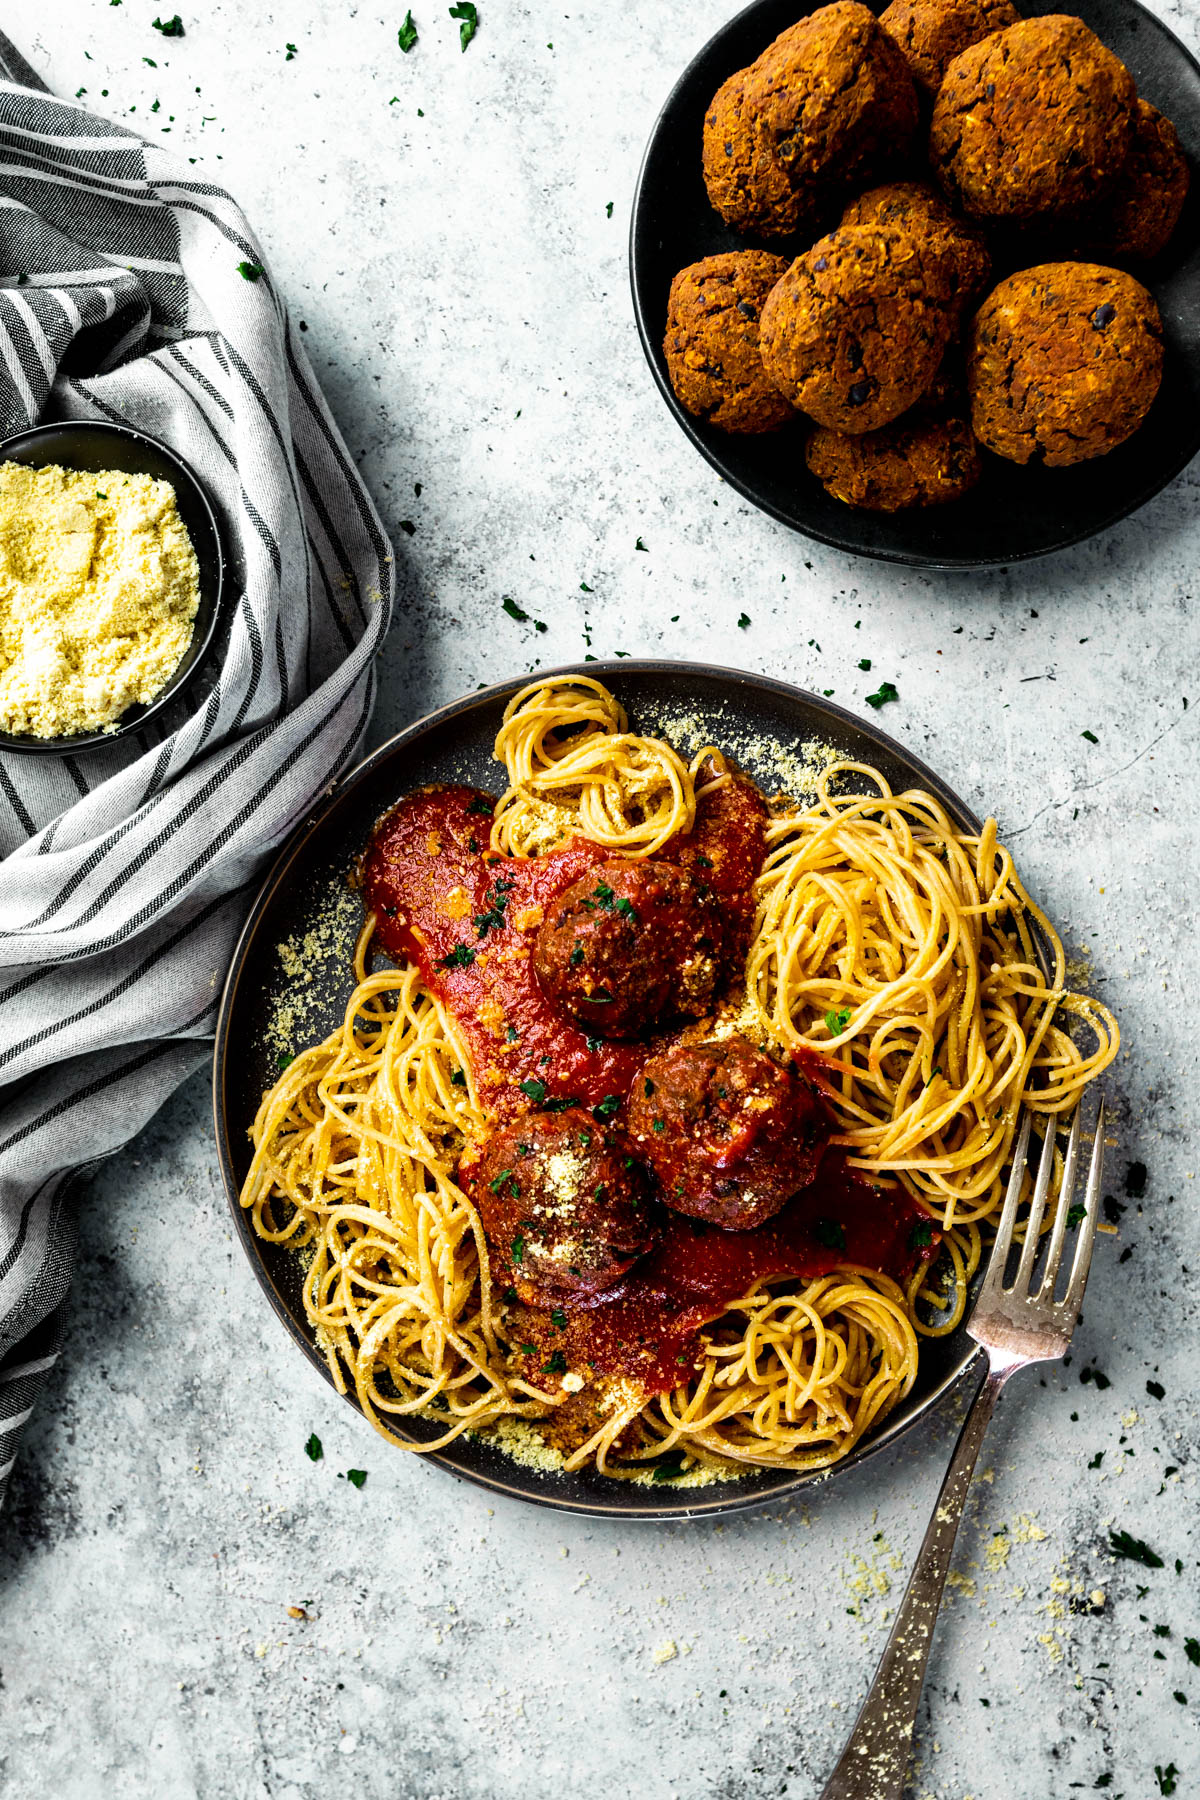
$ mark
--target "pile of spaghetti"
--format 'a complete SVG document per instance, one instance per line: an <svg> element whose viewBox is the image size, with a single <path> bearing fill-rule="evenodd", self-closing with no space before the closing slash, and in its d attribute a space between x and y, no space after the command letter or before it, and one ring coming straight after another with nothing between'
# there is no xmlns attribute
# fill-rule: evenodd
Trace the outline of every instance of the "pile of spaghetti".
<svg viewBox="0 0 1200 1800"><path fill-rule="evenodd" d="M916 1375L920 1335L954 1330L1004 1192L1021 1106L1034 1110L1053 1149L1055 1120L1118 1052L1117 1022L1098 1001L1066 991L1063 945L1024 890L990 820L978 835L959 830L936 798L919 791L894 794L878 769L831 761L806 800L774 799L744 985L729 1001L738 1030L770 1047L821 1051L835 1142L870 1181L901 1184L941 1235L941 1256L902 1287L882 1273L850 1265L816 1279L760 1282L702 1330L699 1355L671 1391L650 1395L621 1378L600 1401L600 1425L556 1454L559 1466L646 1479L668 1451L701 1479L739 1465L816 1469L837 1461L908 1392ZM489 1432L519 1455L537 1438L550 1445L573 1396L556 1380L540 1384L514 1347L506 1300L493 1282L483 1226L453 1175L465 1144L485 1137L489 1124L453 1020L413 967L371 969L369 919L356 948L356 986L339 1030L295 1058L259 1106L243 1200L261 1237L293 1246L306 1257L304 1305L339 1390L350 1386L377 1429L414 1449L440 1449L464 1432ZM698 795L730 778L722 752L707 746L686 765L667 742L630 733L624 711L600 682L578 678L530 686L511 700L495 747L509 782L494 811L491 850L509 858L543 855L581 836L628 857L649 857L694 822ZM439 1428L417 1441L394 1431L415 1414Z"/></svg>

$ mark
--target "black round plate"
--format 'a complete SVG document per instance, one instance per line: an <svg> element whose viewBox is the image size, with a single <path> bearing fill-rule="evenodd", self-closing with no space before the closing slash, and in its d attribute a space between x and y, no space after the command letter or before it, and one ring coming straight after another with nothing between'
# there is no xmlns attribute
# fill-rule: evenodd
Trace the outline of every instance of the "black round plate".
<svg viewBox="0 0 1200 1800"><path fill-rule="evenodd" d="M1167 360L1160 394L1135 438L1107 456L1067 469L1023 468L985 453L985 474L973 492L946 506L887 515L853 509L829 497L803 464L803 424L759 437L735 437L693 418L674 397L662 348L670 282L679 269L706 256L738 249L748 243L727 227L709 204L700 170L704 110L721 82L756 58L778 33L817 7L818 0L756 0L712 37L676 83L653 129L640 173L632 214L630 264L634 308L643 347L660 390L688 438L736 491L783 524L837 548L903 564L947 569L992 566L1029 559L1083 540L1122 519L1161 490L1200 451L1200 199L1195 172L1200 165L1200 67L1169 29L1135 0L1083 0L1073 9L1128 66L1142 95L1174 121L1194 172L1192 191L1172 243L1156 264L1131 269L1153 290L1163 317ZM1030 16L1063 11L1061 0L1021 0L1020 11ZM868 0L881 12L887 0Z"/></svg>
<svg viewBox="0 0 1200 1800"><path fill-rule="evenodd" d="M491 751L506 703L529 679L525 675L445 706L383 745L314 810L282 852L257 898L233 957L217 1024L214 1072L214 1100L218 1154L236 1232L274 1311L317 1368L329 1377L304 1315L299 1258L257 1238L237 1198L251 1159L247 1134L262 1095L278 1076L278 1048L268 1037L276 1007L300 993L306 1010L302 1044L320 1041L341 1018L353 986L348 955L306 965L292 985L282 973L279 945L326 940L331 895L352 911L350 943L362 914L345 881L378 818L406 793L430 781L461 781L498 791L500 770ZM881 769L895 790L916 785L935 793L961 827L976 831L979 822L937 775L883 732L813 694L762 676L674 662L624 661L548 672L592 675L608 683L631 715L635 729L662 733L680 715L703 720L703 741L724 745L769 792L780 787L780 771L765 746L795 747L814 740ZM738 1510L777 1498L831 1472L755 1471L740 1479L693 1490L638 1486L585 1474L542 1473L515 1463L486 1442L461 1439L429 1460L491 1490L575 1513L664 1520ZM833 1471L835 1475L908 1431L962 1375L976 1350L963 1331L923 1342L919 1378L907 1399ZM436 1428L414 1419L406 1432L417 1441L436 1436Z"/></svg>
<svg viewBox="0 0 1200 1800"><path fill-rule="evenodd" d="M0 459L38 467L57 464L70 470L99 471L114 469L170 482L175 492L178 511L190 537L198 562L199 598L190 645L163 691L149 703L131 706L122 714L115 730L46 739L23 734L0 733L0 749L32 754L74 754L89 748L111 745L144 725L171 702L190 681L202 663L217 628L223 585L223 556L217 520L204 487L191 467L166 445L136 428L107 423L70 421L33 427L0 443Z"/></svg>

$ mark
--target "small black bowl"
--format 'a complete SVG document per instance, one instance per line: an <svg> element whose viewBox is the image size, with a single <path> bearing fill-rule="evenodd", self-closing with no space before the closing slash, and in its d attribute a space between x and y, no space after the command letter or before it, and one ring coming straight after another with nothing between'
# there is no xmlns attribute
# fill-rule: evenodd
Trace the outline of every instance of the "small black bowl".
<svg viewBox="0 0 1200 1800"><path fill-rule="evenodd" d="M201 665L215 633L221 606L224 564L218 521L205 489L192 469L166 445L136 428L108 423L72 421L35 426L0 443L0 462L17 462L33 467L57 465L70 470L102 472L111 469L167 481L174 490L179 514L188 532L198 562L199 598L190 645L164 689L150 703L130 705L113 730L50 738L0 732L0 749L29 754L65 754L113 744L141 727L179 694Z"/></svg>
<svg viewBox="0 0 1200 1800"><path fill-rule="evenodd" d="M853 509L829 496L804 465L802 423L765 436L734 436L692 417L673 395L663 349L669 286L678 269L703 258L749 245L724 223L708 202L700 166L704 112L720 83L759 56L773 38L824 0L755 0L714 34L682 74L654 125L639 176L632 215L630 265L635 317L647 359L663 397L690 441L740 495L793 530L843 550L899 564L944 569L987 568L1033 558L1086 539L1126 517L1164 488L1200 450L1200 90L1200 67L1176 36L1136 0L1080 0L1070 8L1128 65L1142 95L1173 121L1193 169L1192 192L1170 246L1153 264L1128 266L1152 291L1162 314L1166 352L1163 386L1139 432L1110 454L1063 470L1017 465L984 452L985 471L975 490L948 505L888 514ZM1025 17L1063 11L1062 0L1018 0ZM1030 254L1017 267L1052 259L1050 253ZM807 245L767 246L795 256ZM867 0L877 13L888 1Z"/></svg>

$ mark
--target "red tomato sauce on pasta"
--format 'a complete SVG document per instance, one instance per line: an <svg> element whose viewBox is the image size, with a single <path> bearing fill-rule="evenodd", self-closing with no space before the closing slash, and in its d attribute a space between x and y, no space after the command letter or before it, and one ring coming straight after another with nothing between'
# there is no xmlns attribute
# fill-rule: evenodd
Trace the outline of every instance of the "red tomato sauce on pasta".
<svg viewBox="0 0 1200 1800"><path fill-rule="evenodd" d="M612 852L581 839L537 859L514 859L489 853L492 798L468 787L436 786L409 795L380 822L364 855L361 872L366 907L376 915L376 942L398 962L411 961L454 1019L468 1054L479 1102L497 1125L536 1110L574 1105L600 1109L597 1122L620 1124L622 1105L648 1056L673 1042L672 1032L636 1042L605 1041L588 1035L550 1009L530 960L534 936L550 901ZM763 1280L792 1276L804 1283L849 1262L902 1280L934 1249L913 1242L914 1226L928 1227L927 1217L901 1188L878 1189L856 1176L837 1149L826 1149L815 1180L765 1224L748 1231L728 1231L662 1208L659 1241L614 1288L571 1304L565 1327L554 1327L551 1312L519 1309L534 1381L546 1352L584 1361L602 1373L632 1376L648 1391L661 1391L688 1377L699 1346L699 1330ZM738 778L700 797L694 829L657 852L660 859L695 867L715 892L736 932L747 941L755 912L751 889L764 857L765 808L753 784ZM493 1279L501 1293L511 1277L504 1246L492 1244ZM802 1072L816 1072L822 1059L813 1052L796 1058ZM461 1176L469 1194L469 1168Z"/></svg>

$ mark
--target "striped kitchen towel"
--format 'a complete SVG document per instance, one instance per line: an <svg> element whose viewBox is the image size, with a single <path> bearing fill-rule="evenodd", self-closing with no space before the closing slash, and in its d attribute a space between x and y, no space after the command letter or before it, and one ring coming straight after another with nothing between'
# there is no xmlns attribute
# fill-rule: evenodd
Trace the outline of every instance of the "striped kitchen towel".
<svg viewBox="0 0 1200 1800"><path fill-rule="evenodd" d="M393 590L392 556L379 520L324 403L261 248L235 202L185 160L34 86L0 40L0 66L25 82L0 81L0 439L40 419L111 420L138 426L168 443L196 468L216 505L226 541L228 633L205 676L140 733L109 748L51 757L0 756L0 1495L15 1460L20 1429L55 1358L74 1251L71 1190L81 1173L122 1148L185 1077L206 1062L227 959L263 866L316 796L355 761L374 700L374 661L388 627Z"/></svg>

